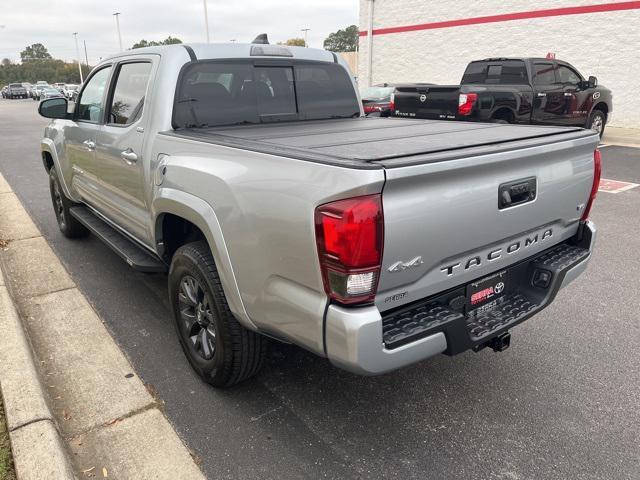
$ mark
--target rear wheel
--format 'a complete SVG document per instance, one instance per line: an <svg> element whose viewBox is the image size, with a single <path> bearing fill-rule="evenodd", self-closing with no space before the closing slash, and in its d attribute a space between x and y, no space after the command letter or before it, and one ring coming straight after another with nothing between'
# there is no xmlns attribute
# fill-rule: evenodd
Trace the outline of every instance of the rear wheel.
<svg viewBox="0 0 640 480"><path fill-rule="evenodd" d="M600 110L593 110L589 118L588 122L587 127L599 134L600 138L602 138L604 131L606 123L606 114Z"/></svg>
<svg viewBox="0 0 640 480"><path fill-rule="evenodd" d="M203 380L217 387L228 387L238 383L256 374L262 366L267 346L266 338L241 326L231 312L227 303L213 258L206 242L198 241L183 246L177 250L172 259L168 280L170 300L173 308L175 324L181 345L191 365Z"/></svg>
<svg viewBox="0 0 640 480"><path fill-rule="evenodd" d="M50 190L54 210L59 228L63 235L69 238L79 238L88 235L88 230L76 219L70 213L70 208L75 204L65 196L63 192L56 172L55 167L51 167L49 172Z"/></svg>

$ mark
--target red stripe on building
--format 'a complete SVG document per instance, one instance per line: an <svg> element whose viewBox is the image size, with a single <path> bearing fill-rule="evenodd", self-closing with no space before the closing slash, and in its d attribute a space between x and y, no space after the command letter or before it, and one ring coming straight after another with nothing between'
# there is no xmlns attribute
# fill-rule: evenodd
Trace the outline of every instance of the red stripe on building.
<svg viewBox="0 0 640 480"><path fill-rule="evenodd" d="M640 9L640 1L634 1L630 2L625 2L591 5L559 8L502 14L488 16L468 18L413 25L373 29L373 35L379 35L404 32L445 28L489 23L493 23L527 19L571 15L595 13ZM359 36L367 36L368 31L360 31Z"/></svg>

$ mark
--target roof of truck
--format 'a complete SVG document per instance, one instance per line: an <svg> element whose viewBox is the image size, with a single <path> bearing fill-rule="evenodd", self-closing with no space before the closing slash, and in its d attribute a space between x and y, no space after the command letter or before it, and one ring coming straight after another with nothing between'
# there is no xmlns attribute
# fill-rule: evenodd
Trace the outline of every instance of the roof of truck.
<svg viewBox="0 0 640 480"><path fill-rule="evenodd" d="M495 61L552 61L557 61L567 63L563 61L558 59L551 59L543 57L492 57L494 58L489 58L474 60L468 63Z"/></svg>
<svg viewBox="0 0 640 480"><path fill-rule="evenodd" d="M193 52L196 60L223 58L256 58L256 55L251 55L252 48L257 47L261 47L285 49L292 54L290 57L286 57L274 55L259 55L263 57L289 58L320 61L335 62L339 62L339 57L334 53L326 50L313 48L267 44L237 43L215 43L205 44L201 43L179 44L147 47L125 51L108 56L103 61L134 55L151 54L165 55L170 54L182 55Z"/></svg>

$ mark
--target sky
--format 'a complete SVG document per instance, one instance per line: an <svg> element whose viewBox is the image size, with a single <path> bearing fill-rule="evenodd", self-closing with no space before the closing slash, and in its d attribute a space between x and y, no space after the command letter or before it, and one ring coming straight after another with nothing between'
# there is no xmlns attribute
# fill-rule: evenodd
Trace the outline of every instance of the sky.
<svg viewBox="0 0 640 480"><path fill-rule="evenodd" d="M83 63L84 59L83 42L86 41L89 63L93 65L100 59L119 50L114 12L119 12L123 47L128 48L141 39L162 40L169 35L180 38L186 43L206 42L203 0L13 0L1 0L10 3L10 8L0 8L0 59L9 58L14 61L19 60L21 51L28 45L41 42L54 57L70 61L76 57L73 33L77 32ZM207 0L211 42L227 42L233 39L239 42L249 42L259 33L267 32L271 43L302 36L301 28L308 28L308 46L321 48L324 39L329 33L353 24L358 24L358 0Z"/></svg>

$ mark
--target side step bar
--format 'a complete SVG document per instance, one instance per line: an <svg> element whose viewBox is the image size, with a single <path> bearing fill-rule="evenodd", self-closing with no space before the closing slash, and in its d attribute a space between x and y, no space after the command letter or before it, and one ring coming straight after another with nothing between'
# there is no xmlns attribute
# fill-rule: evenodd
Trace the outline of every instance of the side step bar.
<svg viewBox="0 0 640 480"><path fill-rule="evenodd" d="M81 223L123 259L134 269L139 271L148 273L163 272L167 272L167 267L165 263L145 250L101 219L88 208L84 206L75 206L70 209L70 214Z"/></svg>

